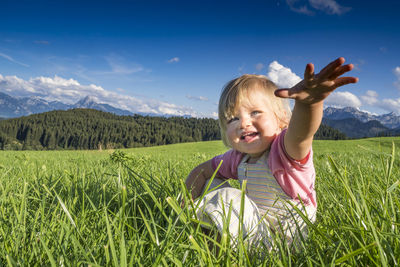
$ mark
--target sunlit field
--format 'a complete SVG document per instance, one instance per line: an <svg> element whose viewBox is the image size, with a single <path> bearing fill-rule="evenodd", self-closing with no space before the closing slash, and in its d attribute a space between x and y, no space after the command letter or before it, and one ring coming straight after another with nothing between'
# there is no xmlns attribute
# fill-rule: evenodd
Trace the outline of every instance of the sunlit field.
<svg viewBox="0 0 400 267"><path fill-rule="evenodd" d="M277 240L275 249L270 253L261 253L262 248L247 247L246 242L240 242L236 248L230 247L228 235L223 235L218 242L214 234L210 236L203 234L191 209L192 204L184 187L185 176L198 164L226 150L220 141L181 144L157 147L111 151L0 151L0 266L77 266L81 265L102 266L267 266L356 265L366 266L383 265L394 266L400 264L400 181L399 158L400 138L373 138L360 140L338 141L314 141L314 160L317 176L316 186L318 201L317 223L310 225L309 239L302 241L299 247L291 248ZM186 205L181 208L182 199Z"/></svg>

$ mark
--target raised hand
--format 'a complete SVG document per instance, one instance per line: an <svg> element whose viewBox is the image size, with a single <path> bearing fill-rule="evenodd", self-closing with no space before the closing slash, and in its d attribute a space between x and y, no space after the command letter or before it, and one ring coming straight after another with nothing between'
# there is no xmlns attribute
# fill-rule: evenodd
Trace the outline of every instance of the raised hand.
<svg viewBox="0 0 400 267"><path fill-rule="evenodd" d="M314 65L311 63L307 64L304 75L304 79L293 87L289 88L279 89L275 91L275 95L279 97L295 99L298 102L311 105L322 101L332 92L337 88L344 85L357 82L359 78L353 77L340 77L345 73L352 70L355 67L351 64L343 65L346 60L342 57L341 57L330 63L317 74L314 74Z"/></svg>

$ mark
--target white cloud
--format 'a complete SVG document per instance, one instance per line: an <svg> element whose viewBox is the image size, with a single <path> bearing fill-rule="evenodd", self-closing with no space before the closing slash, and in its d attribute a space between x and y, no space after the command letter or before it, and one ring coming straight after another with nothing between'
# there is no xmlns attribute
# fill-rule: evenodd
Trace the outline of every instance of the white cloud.
<svg viewBox="0 0 400 267"><path fill-rule="evenodd" d="M368 90L365 95L361 96L362 102L370 106L372 106L378 103L378 98L377 100L378 95L376 91Z"/></svg>
<svg viewBox="0 0 400 267"><path fill-rule="evenodd" d="M341 15L349 11L352 8L346 7L344 7L340 5L334 0L310 0L306 1L298 0L286 0L286 2L291 10L295 12L307 15L313 15L315 14L314 10L322 11L323 12L330 15Z"/></svg>
<svg viewBox="0 0 400 267"><path fill-rule="evenodd" d="M77 81L73 79L67 79L57 76L53 78L47 77L38 77L25 80L19 78L15 76L2 76L0 73L0 90L15 97L39 96L49 101L60 101L68 104L72 104L87 96L97 98L100 103L105 103L121 109L125 109L134 112L153 113L163 115L163 114L180 116L184 115L199 116L192 108L181 106L153 99L142 99L106 90L100 86L92 84L88 85L82 85Z"/></svg>
<svg viewBox="0 0 400 267"><path fill-rule="evenodd" d="M398 79L400 79L400 67L399 66L395 68L394 71L394 72Z"/></svg>
<svg viewBox="0 0 400 267"><path fill-rule="evenodd" d="M169 58L168 63L176 63L180 61L180 58L178 57L174 57L170 59Z"/></svg>
<svg viewBox="0 0 400 267"><path fill-rule="evenodd" d="M124 58L118 55L114 54L111 55L106 57L105 56L106 62L107 61L111 68L111 72L106 72L102 74L119 74L123 75L135 73L139 72L144 71L144 69L140 64L127 62Z"/></svg>
<svg viewBox="0 0 400 267"><path fill-rule="evenodd" d="M351 8L340 6L336 1L332 0L309 0L310 5L314 8L318 10L322 11L328 14L332 14L339 15L343 14L349 11L350 9Z"/></svg>
<svg viewBox="0 0 400 267"><path fill-rule="evenodd" d="M388 47L383 46L379 48L379 51L383 53L386 53L388 49L386 48Z"/></svg>
<svg viewBox="0 0 400 267"><path fill-rule="evenodd" d="M363 103L364 104L368 106L378 108L385 111L390 112L394 112L398 114L400 114L400 98L396 99L384 99L382 100L378 99L378 94L377 92L372 90L368 90L365 95L364 95L360 97Z"/></svg>
<svg viewBox="0 0 400 267"><path fill-rule="evenodd" d="M0 57L1 57L9 61L25 67L29 67L30 66L24 63L22 63L14 59L10 56L3 53L0 53Z"/></svg>
<svg viewBox="0 0 400 267"><path fill-rule="evenodd" d="M261 70L265 67L263 63L257 63L255 66L256 70L260 71Z"/></svg>
<svg viewBox="0 0 400 267"><path fill-rule="evenodd" d="M394 69L394 73L397 78L397 81L394 82L394 84L396 87L396 88L400 90L400 68L399 66Z"/></svg>
<svg viewBox="0 0 400 267"><path fill-rule="evenodd" d="M245 67L245 65L240 66L238 67L238 71L239 75L242 75Z"/></svg>
<svg viewBox="0 0 400 267"><path fill-rule="evenodd" d="M307 6L307 5L296 6L296 2L298 2L298 0L286 0L287 3L291 10L297 13L308 15L314 15L314 12L311 11Z"/></svg>
<svg viewBox="0 0 400 267"><path fill-rule="evenodd" d="M283 66L276 61L274 61L269 64L267 76L270 80L274 82L278 87L283 88L289 88L293 86L302 80L301 78L291 71L291 69Z"/></svg>
<svg viewBox="0 0 400 267"><path fill-rule="evenodd" d="M388 111L392 111L398 114L400 114L400 98L396 98L398 99L383 99L379 106L383 109Z"/></svg>
<svg viewBox="0 0 400 267"><path fill-rule="evenodd" d="M33 42L36 44L44 45L48 45L51 43L49 41L43 40L37 40Z"/></svg>
<svg viewBox="0 0 400 267"><path fill-rule="evenodd" d="M354 69L354 70L361 71L362 66L365 65L366 61L363 59L359 59L358 61L353 63Z"/></svg>
<svg viewBox="0 0 400 267"><path fill-rule="evenodd" d="M357 96L349 92L334 92L329 95L329 96L325 101L326 105L342 107L351 107L358 108L361 106L361 102Z"/></svg>
<svg viewBox="0 0 400 267"><path fill-rule="evenodd" d="M210 100L206 97L202 96L196 96L186 95L186 98L193 100L202 101L207 101Z"/></svg>

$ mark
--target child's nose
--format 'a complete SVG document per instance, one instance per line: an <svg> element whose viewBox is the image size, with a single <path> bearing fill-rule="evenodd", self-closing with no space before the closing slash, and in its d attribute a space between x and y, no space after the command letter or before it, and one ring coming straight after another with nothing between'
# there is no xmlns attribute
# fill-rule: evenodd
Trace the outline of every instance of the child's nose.
<svg viewBox="0 0 400 267"><path fill-rule="evenodd" d="M241 120L241 129L244 129L248 127L249 125L250 127L251 122L250 118L246 116L247 117L242 117Z"/></svg>

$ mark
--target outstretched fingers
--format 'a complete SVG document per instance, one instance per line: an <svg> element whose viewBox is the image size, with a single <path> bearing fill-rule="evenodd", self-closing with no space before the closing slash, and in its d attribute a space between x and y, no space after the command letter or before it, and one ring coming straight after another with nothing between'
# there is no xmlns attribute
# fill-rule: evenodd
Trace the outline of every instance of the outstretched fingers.
<svg viewBox="0 0 400 267"><path fill-rule="evenodd" d="M331 74L328 78L329 79L334 80L342 75L347 72L351 71L354 67L354 65L352 64L346 64L348 65L343 65L339 67L332 73Z"/></svg>
<svg viewBox="0 0 400 267"><path fill-rule="evenodd" d="M293 98L293 93L290 89L286 89L286 88L284 89L278 89L274 91L275 96L282 98Z"/></svg>
<svg viewBox="0 0 400 267"><path fill-rule="evenodd" d="M306 66L304 74L304 79L307 81L312 80L314 77L314 65L312 63L308 63Z"/></svg>
<svg viewBox="0 0 400 267"><path fill-rule="evenodd" d="M283 98L288 98L295 99L304 103L312 104L323 100L333 91L337 88L347 84L359 82L357 77L341 77L341 76L354 68L353 64L342 65L346 61L342 56L330 63L317 74L314 73L315 69L312 63L307 64L304 73L304 80L300 82L291 88L285 88L279 89L274 92L275 96Z"/></svg>
<svg viewBox="0 0 400 267"><path fill-rule="evenodd" d="M323 79L331 77L333 75L339 71L337 70L340 70L345 60L343 57L339 57L339 58L335 60L330 63L319 72L318 76ZM344 65L347 66L349 65ZM337 75L336 77L338 77Z"/></svg>
<svg viewBox="0 0 400 267"><path fill-rule="evenodd" d="M341 86L352 83L356 83L358 82L358 78L354 77L340 77L335 80L335 88L341 87Z"/></svg>

